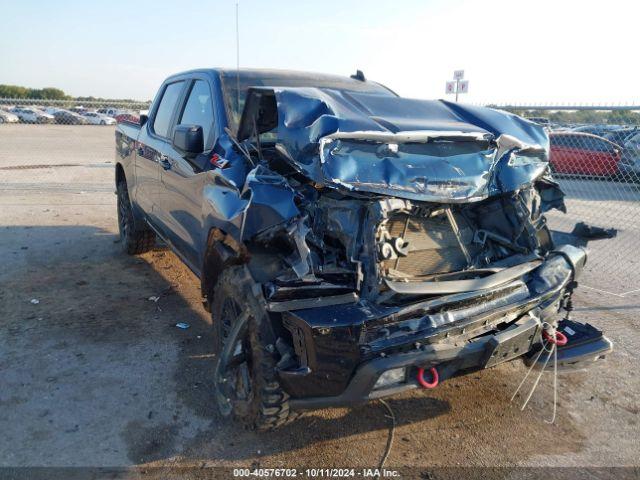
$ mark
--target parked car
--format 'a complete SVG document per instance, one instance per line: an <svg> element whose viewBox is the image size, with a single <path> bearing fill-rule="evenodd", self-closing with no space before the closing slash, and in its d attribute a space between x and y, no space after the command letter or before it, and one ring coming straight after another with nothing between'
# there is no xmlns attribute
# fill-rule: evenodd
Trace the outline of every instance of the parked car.
<svg viewBox="0 0 640 480"><path fill-rule="evenodd" d="M263 431L287 423L298 411L335 406L350 406L416 388L433 388L449 378L522 357L532 367L581 369L611 350L611 343L594 327L569 320L561 311L586 260L586 249L553 243L543 211L564 208L563 194L548 172L548 138L544 129L513 114L461 104L401 98L382 85L365 80L360 71L354 78L292 72L203 69L170 76L162 85L146 117L139 124L119 123L115 133L117 208L120 242L124 252L134 255L152 249L156 237L161 237L199 278L205 306L212 314L215 361L213 396L221 412ZM558 360L542 351L556 345Z"/></svg>
<svg viewBox="0 0 640 480"><path fill-rule="evenodd" d="M15 107L11 112L19 117L20 121L26 123L53 123L56 119L51 115L35 108L27 107Z"/></svg>
<svg viewBox="0 0 640 480"><path fill-rule="evenodd" d="M87 119L81 115L77 114L77 113L65 110L58 110L53 114L56 123L60 124L75 125L85 125L89 123Z"/></svg>
<svg viewBox="0 0 640 480"><path fill-rule="evenodd" d="M616 176L619 172L619 163L621 155L621 148L613 142L592 134L576 132L553 132L549 134L550 140L550 164L554 172L564 174L574 174L611 177Z"/></svg>
<svg viewBox="0 0 640 480"><path fill-rule="evenodd" d="M0 110L0 123L15 123L19 122L19 117L13 113L4 110Z"/></svg>
<svg viewBox="0 0 640 480"><path fill-rule="evenodd" d="M114 118L95 112L85 112L83 116L90 124L97 125L113 125L117 122Z"/></svg>
<svg viewBox="0 0 640 480"><path fill-rule="evenodd" d="M68 110L74 113L82 115L83 114L88 111L86 107L82 106L74 106L68 109Z"/></svg>
<svg viewBox="0 0 640 480"><path fill-rule="evenodd" d="M98 113L112 117L114 117L119 114L122 113L122 109L112 108L101 108L97 110L97 114Z"/></svg>
<svg viewBox="0 0 640 480"><path fill-rule="evenodd" d="M131 112L123 112L125 113L120 113L118 114L114 117L117 123L127 122L134 123L139 123L140 119L139 115L136 114Z"/></svg>
<svg viewBox="0 0 640 480"><path fill-rule="evenodd" d="M602 137L616 144L621 147L623 147L625 143L634 133L638 132L638 127L633 127L629 128L621 128L607 132Z"/></svg>
<svg viewBox="0 0 640 480"><path fill-rule="evenodd" d="M626 140L620 162L619 166L621 177L626 180L636 182L640 181L640 130Z"/></svg>

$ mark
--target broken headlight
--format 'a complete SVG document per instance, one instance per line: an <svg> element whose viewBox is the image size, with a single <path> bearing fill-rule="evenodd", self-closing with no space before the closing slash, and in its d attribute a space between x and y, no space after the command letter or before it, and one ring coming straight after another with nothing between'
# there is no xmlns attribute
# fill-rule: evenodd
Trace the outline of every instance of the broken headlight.
<svg viewBox="0 0 640 480"><path fill-rule="evenodd" d="M510 155L508 162L508 165L514 167L543 164L547 164L548 160L544 157L539 155L524 155L520 153L515 153L515 152Z"/></svg>

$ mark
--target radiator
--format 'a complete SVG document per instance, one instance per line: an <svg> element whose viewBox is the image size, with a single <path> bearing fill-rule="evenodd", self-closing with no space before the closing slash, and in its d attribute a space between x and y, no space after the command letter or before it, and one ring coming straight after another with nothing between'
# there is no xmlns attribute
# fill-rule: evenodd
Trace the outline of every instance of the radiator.
<svg viewBox="0 0 640 480"><path fill-rule="evenodd" d="M396 259L383 260L382 264L385 270L393 269L405 276L421 276L458 271L464 269L467 265L467 261L454 232L448 220L446 215L424 218L400 213L391 217L385 227L392 238L401 237L408 243L408 256L400 256ZM474 252L475 248L472 244L473 232L461 222L458 222L461 238L470 253Z"/></svg>

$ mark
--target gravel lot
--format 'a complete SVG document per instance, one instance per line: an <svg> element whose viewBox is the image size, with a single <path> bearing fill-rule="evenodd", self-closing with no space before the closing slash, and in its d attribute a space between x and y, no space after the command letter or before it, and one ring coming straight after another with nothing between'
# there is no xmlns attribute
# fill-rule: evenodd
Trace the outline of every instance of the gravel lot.
<svg viewBox="0 0 640 480"><path fill-rule="evenodd" d="M5 125L0 126L0 430L0 466L150 466L377 467L385 449L390 423L383 406L377 402L355 409L329 409L310 413L276 433L258 434L243 430L218 415L211 397L213 363L210 318L200 305L198 280L168 251L161 248L136 258L119 254L113 185L113 127L88 127ZM622 232L626 241L593 248L620 261L606 270L589 269L576 296L576 317L604 329L615 345L615 353L592 370L560 377L558 422L548 425L552 404L551 375L547 375L525 411L508 400L526 371L519 361L447 382L431 392L411 392L388 400L397 422L388 468L419 467L414 473L437 466L636 466L640 465L639 294L637 263L637 224ZM630 202L615 198L592 200L574 192L568 205L610 218L602 203ZM175 322L188 322L192 328L183 331L174 327ZM147 298L161 295L157 304Z"/></svg>

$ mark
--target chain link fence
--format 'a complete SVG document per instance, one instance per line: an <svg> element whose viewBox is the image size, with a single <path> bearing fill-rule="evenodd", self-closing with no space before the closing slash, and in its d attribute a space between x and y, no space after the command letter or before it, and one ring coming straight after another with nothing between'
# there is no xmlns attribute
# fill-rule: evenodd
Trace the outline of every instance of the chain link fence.
<svg viewBox="0 0 640 480"><path fill-rule="evenodd" d="M550 138L550 165L554 175L566 194L567 213L551 212L548 216L551 228L569 234L580 221L592 226L616 230L615 238L590 242L590 257L582 285L618 297L624 297L640 289L640 276L637 257L640 246L640 106L529 106L489 105L517 113L547 128ZM124 121L137 122L140 114L149 108L150 104L106 101L0 99L0 186L11 189L11 182L5 182L9 170L35 168L54 165L74 165L88 162L106 164L113 163L113 132L116 123ZM51 175L57 179L56 188L64 188L64 176Z"/></svg>
<svg viewBox="0 0 640 480"><path fill-rule="evenodd" d="M48 125L52 124L61 125L96 125L103 126L114 125L118 122L125 121L138 122L140 113L149 109L149 102L80 101L76 100L45 100L0 98L0 123L13 124Z"/></svg>
<svg viewBox="0 0 640 480"><path fill-rule="evenodd" d="M578 223L583 222L588 225L614 231L600 232L605 236L615 234L614 238L589 241L588 247L590 254L582 285L605 294L621 298L628 298L640 289L638 253L640 249L640 106L557 105L553 106L500 106L496 107L516 113L544 126L548 130L550 141L550 166L554 177L560 184L566 195L567 214L555 211L548 213L549 223L552 229L567 233L572 232Z"/></svg>

